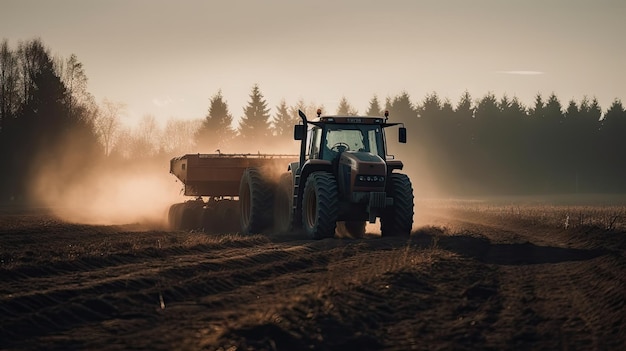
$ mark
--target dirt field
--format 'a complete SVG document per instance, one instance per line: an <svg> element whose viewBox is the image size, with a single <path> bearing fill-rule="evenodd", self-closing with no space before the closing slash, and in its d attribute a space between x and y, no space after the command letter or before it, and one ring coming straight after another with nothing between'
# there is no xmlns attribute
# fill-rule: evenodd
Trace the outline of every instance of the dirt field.
<svg viewBox="0 0 626 351"><path fill-rule="evenodd" d="M0 222L0 349L19 350L53 349L240 350L404 350L497 349L532 350L626 350L626 231L618 225L622 215L604 217L605 226L587 224L581 210L564 219L557 208L532 211L528 209L445 205L417 208L420 224L409 240L383 239L374 233L361 240L348 239L304 240L296 235L241 236L236 234L217 235L149 229L137 224L118 226L96 226L64 223L39 210L1 212Z"/></svg>

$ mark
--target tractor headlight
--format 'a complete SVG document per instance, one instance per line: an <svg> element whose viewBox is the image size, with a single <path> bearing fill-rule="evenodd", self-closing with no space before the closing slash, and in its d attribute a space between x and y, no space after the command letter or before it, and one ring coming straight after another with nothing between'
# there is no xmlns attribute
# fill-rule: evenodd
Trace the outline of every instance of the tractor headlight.
<svg viewBox="0 0 626 351"><path fill-rule="evenodd" d="M383 176L371 175L358 175L356 178L356 186L382 186L384 185L385 177Z"/></svg>

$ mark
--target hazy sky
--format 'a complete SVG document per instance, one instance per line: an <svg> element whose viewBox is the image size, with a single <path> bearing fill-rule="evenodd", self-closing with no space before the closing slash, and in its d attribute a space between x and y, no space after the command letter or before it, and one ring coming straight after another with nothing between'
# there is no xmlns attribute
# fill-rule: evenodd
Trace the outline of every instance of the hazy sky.
<svg viewBox="0 0 626 351"><path fill-rule="evenodd" d="M0 39L8 39L11 47L16 48L19 41L40 37L53 54L67 58L73 52L83 64L89 79L89 90L100 103L104 98L128 104L128 114L124 120L131 123L150 113L163 121L170 117L188 119L205 117L210 99L220 88L234 118L240 118L254 83L258 83L273 113L283 97L290 106L300 99L322 105L333 114L342 95L361 112L365 111L371 98L376 94L381 102L406 90L416 103L433 91L455 103L466 89L476 100L491 91L499 98L505 93L530 105L538 92L546 96L555 91L564 106L570 100L596 96L605 111L615 98L626 99L626 0L449 0L386 0L319 0L315 1L283 0L214 1L206 0L167 1L156 0L56 1L0 0Z"/></svg>

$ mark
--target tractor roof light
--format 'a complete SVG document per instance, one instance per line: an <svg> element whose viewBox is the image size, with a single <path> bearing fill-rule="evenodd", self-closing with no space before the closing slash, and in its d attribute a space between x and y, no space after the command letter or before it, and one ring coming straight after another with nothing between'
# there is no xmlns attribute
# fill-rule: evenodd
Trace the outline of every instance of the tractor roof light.
<svg viewBox="0 0 626 351"><path fill-rule="evenodd" d="M317 109L317 113L318 119L320 117L322 112L321 108L319 108Z"/></svg>

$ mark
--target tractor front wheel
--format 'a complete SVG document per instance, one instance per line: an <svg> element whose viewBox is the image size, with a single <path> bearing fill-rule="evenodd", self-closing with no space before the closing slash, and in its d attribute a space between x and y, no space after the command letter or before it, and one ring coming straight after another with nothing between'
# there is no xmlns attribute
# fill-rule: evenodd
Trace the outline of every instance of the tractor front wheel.
<svg viewBox="0 0 626 351"><path fill-rule="evenodd" d="M309 175L304 189L304 193L302 201L302 221L303 228L310 238L315 239L329 238L334 236L339 209L337 195L338 193L336 181L333 175L325 172L317 172Z"/></svg>
<svg viewBox="0 0 626 351"><path fill-rule="evenodd" d="M388 179L387 187L386 191L389 196L393 197L393 206L385 208L380 219L381 223L381 233L383 237L389 237L393 236L400 237L409 237L413 225L414 203L414 199L412 186L409 178L406 174L393 173Z"/></svg>

